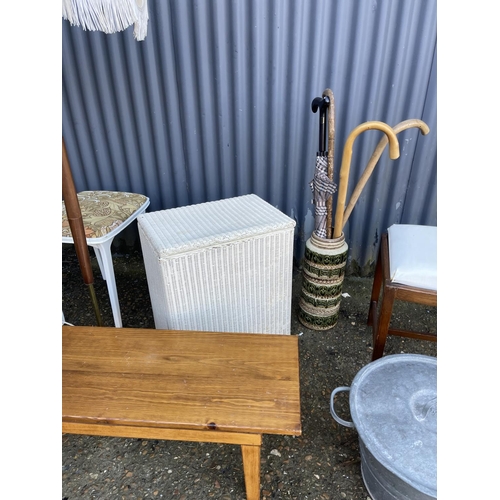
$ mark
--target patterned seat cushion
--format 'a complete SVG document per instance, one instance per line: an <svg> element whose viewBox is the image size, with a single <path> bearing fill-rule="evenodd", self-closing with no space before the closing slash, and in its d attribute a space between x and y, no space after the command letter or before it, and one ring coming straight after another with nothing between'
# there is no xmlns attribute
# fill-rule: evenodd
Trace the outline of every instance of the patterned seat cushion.
<svg viewBox="0 0 500 500"><path fill-rule="evenodd" d="M138 209L146 202L147 197L141 194L123 192L103 191L83 191L77 194L81 209L86 238L99 238L104 236L109 233L125 221ZM72 237L67 216L65 204L63 200L62 205L62 237Z"/></svg>

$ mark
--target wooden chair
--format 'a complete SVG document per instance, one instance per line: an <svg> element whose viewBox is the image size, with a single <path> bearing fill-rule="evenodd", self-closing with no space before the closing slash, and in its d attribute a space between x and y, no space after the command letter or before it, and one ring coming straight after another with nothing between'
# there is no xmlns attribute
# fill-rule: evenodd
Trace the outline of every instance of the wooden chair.
<svg viewBox="0 0 500 500"><path fill-rule="evenodd" d="M430 341L437 341L437 335L429 333L400 329L390 328L391 319L394 302L398 300L431 306L437 306L437 253L436 249L437 235L437 228L433 226L407 225L394 224L382 237L379 254L376 266L368 318L368 325L373 326L373 348L372 361L382 357L386 341L388 335L392 335ZM382 298L379 313L379 298L382 291Z"/></svg>

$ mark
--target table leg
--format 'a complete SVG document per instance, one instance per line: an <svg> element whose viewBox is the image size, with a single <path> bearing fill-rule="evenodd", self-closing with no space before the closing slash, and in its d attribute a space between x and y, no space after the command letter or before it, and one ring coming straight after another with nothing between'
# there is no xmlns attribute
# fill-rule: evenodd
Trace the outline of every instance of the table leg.
<svg viewBox="0 0 500 500"><path fill-rule="evenodd" d="M241 445L242 453L247 500L260 500L260 452L261 446L255 445Z"/></svg>

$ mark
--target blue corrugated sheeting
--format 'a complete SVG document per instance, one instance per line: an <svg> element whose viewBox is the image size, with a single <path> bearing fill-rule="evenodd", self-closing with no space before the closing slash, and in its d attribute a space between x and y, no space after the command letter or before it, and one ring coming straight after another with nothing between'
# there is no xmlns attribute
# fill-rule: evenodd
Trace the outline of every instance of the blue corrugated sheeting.
<svg viewBox="0 0 500 500"><path fill-rule="evenodd" d="M436 1L426 0L301 0L204 0L150 0L148 35L142 43L134 40L131 28L113 35L85 31L62 20L63 133L77 190L100 189L142 192L151 198L151 211L255 193L297 221L295 258L303 257L304 244L313 229L314 209L310 187L318 142L319 116L311 111L311 101L328 87L334 92L336 113L335 164L337 182L344 142L354 127L368 120L380 120L392 126L409 118L423 119L432 131L424 137L414 128L400 134L401 157L393 162L385 151L345 227L350 263L363 273L368 272L375 258L380 235L393 222L437 225L436 176L437 161L436 98ZM383 133L369 130L355 139L347 200Z"/></svg>

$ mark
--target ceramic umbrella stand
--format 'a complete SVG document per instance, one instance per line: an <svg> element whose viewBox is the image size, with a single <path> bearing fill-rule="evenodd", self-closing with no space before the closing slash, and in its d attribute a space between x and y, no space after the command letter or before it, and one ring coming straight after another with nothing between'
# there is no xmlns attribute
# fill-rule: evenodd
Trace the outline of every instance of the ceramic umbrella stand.
<svg viewBox="0 0 500 500"><path fill-rule="evenodd" d="M347 259L348 247L343 234L339 238L329 239L318 238L314 232L306 243L305 256L303 264L303 278L301 294L299 301L299 312L298 316L301 323L308 328L315 330L326 330L334 327L338 319L341 297L342 287Z"/></svg>
<svg viewBox="0 0 500 500"><path fill-rule="evenodd" d="M338 237L332 239L332 198L337 188L333 181L334 123L334 98L331 90L326 88L321 98L315 98L312 103L312 111L320 111L319 146L314 177L310 184L314 196L315 212L315 229L306 243L305 254L303 264L303 275L301 295L299 301L299 321L308 328L316 330L326 330L334 327L337 322L348 249L343 233ZM326 152L326 118L328 114L328 149Z"/></svg>
<svg viewBox="0 0 500 500"><path fill-rule="evenodd" d="M389 157L394 160L400 156L399 143L396 134L406 129L414 127L419 128L423 136L429 132L428 126L419 119L411 119L400 123L393 128L383 122L377 121L364 122L352 130L345 142L339 176L339 185L334 220L332 221L332 198L337 189L333 181L333 161L335 125L333 92L326 88L321 98L315 98L312 103L313 113L320 109L320 140L314 177L310 184L314 196L315 212L315 229L306 244L303 266L303 280L299 306L298 320L306 327L315 330L327 330L334 327L338 321L348 250L343 231L352 210L381 155L385 148L389 144ZM352 195L349 204L345 206L353 144L357 136L368 130L378 130L384 133ZM326 151L326 134L325 129L328 112L328 151Z"/></svg>

